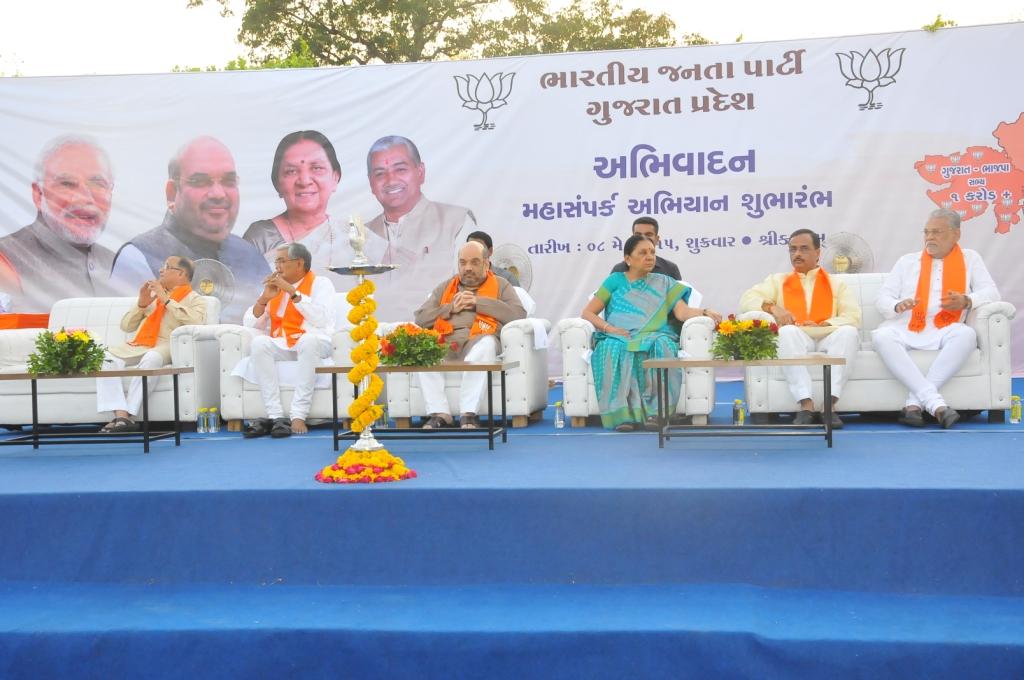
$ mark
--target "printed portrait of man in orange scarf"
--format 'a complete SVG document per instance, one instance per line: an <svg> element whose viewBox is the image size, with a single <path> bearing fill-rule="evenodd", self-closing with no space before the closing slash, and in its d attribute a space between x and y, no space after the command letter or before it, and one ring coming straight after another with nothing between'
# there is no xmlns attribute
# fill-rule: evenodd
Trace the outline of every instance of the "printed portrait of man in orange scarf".
<svg viewBox="0 0 1024 680"><path fill-rule="evenodd" d="M478 241L470 241L462 246L458 254L458 274L436 286L427 300L415 313L415 321L418 326L436 329L452 347L445 359L484 362L493 362L501 351L500 330L505 323L526 317L525 310L513 286L504 278L496 277L490 269L487 249ZM454 423L444 388L443 374L432 373L416 373L429 415L425 428L436 428ZM484 387L485 374L481 372L463 372L460 390L460 425L464 428L478 428L477 410Z"/></svg>
<svg viewBox="0 0 1024 680"><path fill-rule="evenodd" d="M800 229L793 232L788 239L788 249L792 271L773 274L744 293L740 302L740 312L764 311L773 316L779 327L778 358L793 358L817 351L846 359L846 364L833 367L831 426L840 429L843 424L835 409L856 360L859 343L858 328L861 322L861 310L855 295L843 282L832 278L819 265L821 250L820 236L811 230ZM820 418L812 398L810 374L806 366L788 366L783 369L790 390L799 407L794 424L811 424Z"/></svg>
<svg viewBox="0 0 1024 680"><path fill-rule="evenodd" d="M914 427L924 427L924 411L935 417L940 426L947 429L956 424L961 416L949 406L939 391L943 384L953 377L978 345L976 331L964 322L969 311L979 305L999 300L999 292L980 255L975 251L959 247L961 216L953 210L939 209L930 214L923 230L924 249L902 256L893 267L877 297L876 305L884 320L872 334L872 344L889 370L910 392L899 417L901 423ZM939 350L926 373L922 373L909 354L910 350Z"/></svg>

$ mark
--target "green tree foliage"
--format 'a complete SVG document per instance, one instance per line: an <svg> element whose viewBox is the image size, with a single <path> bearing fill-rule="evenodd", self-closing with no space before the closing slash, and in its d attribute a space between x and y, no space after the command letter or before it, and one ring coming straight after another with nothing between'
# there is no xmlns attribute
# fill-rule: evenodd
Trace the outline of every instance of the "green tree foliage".
<svg viewBox="0 0 1024 680"><path fill-rule="evenodd" d="M477 27L479 56L490 57L579 51L624 49L673 46L678 44L672 35L676 25L667 14L654 15L640 9L624 12L620 3L615 0L574 0L561 10L552 12L544 0L509 0L512 9L511 16L482 23ZM688 34L683 37L684 44L707 44L707 40L696 34Z"/></svg>
<svg viewBox="0 0 1024 680"><path fill-rule="evenodd" d="M228 68L271 68L421 61L573 51L672 46L679 43L672 37L676 24L665 14L653 15L643 10L624 12L618 0L574 0L562 10L552 11L545 0L311 0L246 0L238 40L250 50L250 58L234 60ZM707 44L707 40L698 34L683 34L682 44ZM211 0L221 5L223 15L231 14L230 0ZM190 7L202 6L206 0L187 0Z"/></svg>
<svg viewBox="0 0 1024 680"><path fill-rule="evenodd" d="M921 28L926 31L931 32L935 32L942 28L958 26L954 20L944 20L941 14L938 14L933 22L923 25Z"/></svg>

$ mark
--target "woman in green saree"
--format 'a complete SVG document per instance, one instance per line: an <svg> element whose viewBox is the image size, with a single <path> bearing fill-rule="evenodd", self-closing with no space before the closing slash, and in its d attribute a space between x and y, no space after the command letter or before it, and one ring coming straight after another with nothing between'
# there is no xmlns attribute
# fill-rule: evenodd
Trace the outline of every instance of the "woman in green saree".
<svg viewBox="0 0 1024 680"><path fill-rule="evenodd" d="M645 371L642 366L644 359L676 357L679 349L679 330L670 323L670 317L681 322L696 316L708 316L717 323L722 317L712 310L690 308L687 303L692 289L665 275L652 272L655 262L655 245L643 235L633 235L625 242L623 252L628 271L610 274L584 309L581 316L595 326L596 331L593 336L594 348L591 360L602 423L607 428L622 432L632 431L639 426L656 424L657 400L653 371ZM669 408L673 409L678 400L682 379L682 371L670 371L669 376Z"/></svg>

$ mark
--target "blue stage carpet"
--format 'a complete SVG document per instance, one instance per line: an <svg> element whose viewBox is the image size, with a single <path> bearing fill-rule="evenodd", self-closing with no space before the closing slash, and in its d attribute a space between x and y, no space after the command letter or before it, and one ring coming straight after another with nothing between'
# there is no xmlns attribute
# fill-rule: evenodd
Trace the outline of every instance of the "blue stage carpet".
<svg viewBox="0 0 1024 680"><path fill-rule="evenodd" d="M893 423L850 418L830 451L820 439L681 439L659 450L653 433L614 434L595 428L554 430L549 421L515 431L491 453L484 442L391 442L420 478L392 484L343 487L316 483L312 474L336 458L326 431L282 441L245 441L238 434L188 435L180 448L159 441L148 456L137 445L0 449L0 677L197 677L619 678L1024 677L1024 427L988 424L982 416L951 431L905 429ZM735 384L720 385L721 419Z"/></svg>

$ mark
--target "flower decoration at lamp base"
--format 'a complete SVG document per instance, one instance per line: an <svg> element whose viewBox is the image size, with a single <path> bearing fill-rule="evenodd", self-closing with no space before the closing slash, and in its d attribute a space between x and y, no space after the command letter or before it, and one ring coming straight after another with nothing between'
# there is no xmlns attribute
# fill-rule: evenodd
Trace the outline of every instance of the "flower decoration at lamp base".
<svg viewBox="0 0 1024 680"><path fill-rule="evenodd" d="M710 352L715 359L734 360L760 360L778 358L778 327L777 323L756 319L739 321L731 314L716 325L716 336Z"/></svg>
<svg viewBox="0 0 1024 680"><path fill-rule="evenodd" d="M35 343L36 351L29 355L27 368L31 374L62 374L66 375L99 371L104 361L104 346L100 344L84 329L61 329L55 332L47 330L37 334Z"/></svg>
<svg viewBox="0 0 1024 680"><path fill-rule="evenodd" d="M377 305L371 296L376 286L366 278L348 293L346 299L352 306L347 319L355 325L350 332L351 337L357 344L350 354L354 366L346 376L353 385L364 383L364 387L348 409L352 430L360 433L360 437L335 463L324 468L315 475L315 480L326 483L369 483L395 481L416 477L416 473L405 466L404 461L388 452L372 435L372 424L382 416L383 408L375 403L383 388L383 381L374 372L379 362L378 354L380 342L375 332L378 324L373 315Z"/></svg>

